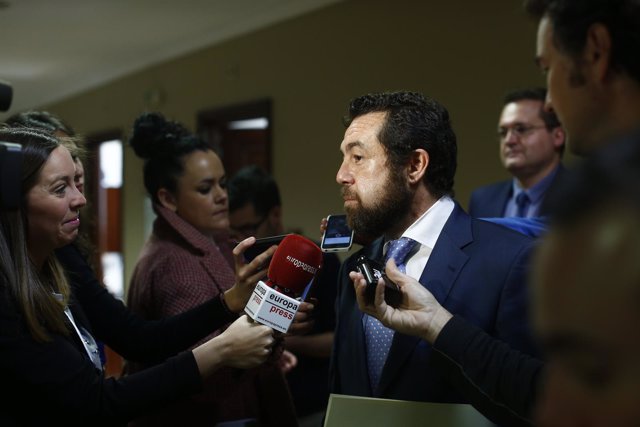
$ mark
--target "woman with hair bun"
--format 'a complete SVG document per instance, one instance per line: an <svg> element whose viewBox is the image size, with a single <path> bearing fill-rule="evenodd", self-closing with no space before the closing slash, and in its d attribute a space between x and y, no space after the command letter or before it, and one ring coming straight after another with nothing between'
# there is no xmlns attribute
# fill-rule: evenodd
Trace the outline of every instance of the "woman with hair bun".
<svg viewBox="0 0 640 427"><path fill-rule="evenodd" d="M134 270L128 294L128 306L146 319L159 319L178 314L229 289L234 284L234 265L232 260L225 171L220 159L209 144L192 134L181 124L166 119L158 113L145 113L136 119L129 142L136 154L144 160L144 183L157 214L151 235L144 246ZM187 426L215 425L220 422L245 420L246 425L277 426L296 425L295 413L285 380L276 362L272 360L253 370L222 369L209 379L202 394L178 402L135 422L136 426L182 425ZM133 364L130 368L134 372L147 367ZM210 337L222 332L218 330Z"/></svg>

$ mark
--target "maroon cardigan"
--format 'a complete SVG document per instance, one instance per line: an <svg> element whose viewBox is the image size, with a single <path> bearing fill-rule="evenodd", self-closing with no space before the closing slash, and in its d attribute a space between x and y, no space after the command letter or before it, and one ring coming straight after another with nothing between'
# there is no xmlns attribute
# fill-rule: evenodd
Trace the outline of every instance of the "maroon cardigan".
<svg viewBox="0 0 640 427"><path fill-rule="evenodd" d="M152 234L143 248L133 274L128 293L128 305L135 312L147 319L160 319L180 313L199 305L233 286L235 280L231 242L226 235L217 236L215 241L205 236L171 210L156 205L154 208L158 216L154 222ZM206 383L205 392L167 407L151 416L136 420L132 425L143 426L181 425L186 426L214 425L218 422L249 418L258 418L262 426L277 425L296 425L295 413L286 381L276 364L268 362L258 368L247 370L224 368L215 373ZM144 366L131 364L131 372L142 370ZM218 330L208 338L222 332Z"/></svg>

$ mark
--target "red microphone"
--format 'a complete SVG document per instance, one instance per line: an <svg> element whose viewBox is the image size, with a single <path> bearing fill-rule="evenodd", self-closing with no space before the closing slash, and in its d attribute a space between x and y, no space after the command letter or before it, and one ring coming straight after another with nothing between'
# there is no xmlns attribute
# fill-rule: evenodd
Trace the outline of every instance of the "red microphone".
<svg viewBox="0 0 640 427"><path fill-rule="evenodd" d="M285 237L279 245L273 256L269 266L266 284L284 294L290 297L296 297L302 294L305 289L311 282L322 267L323 258L321 249L312 241L300 235L292 234Z"/></svg>
<svg viewBox="0 0 640 427"><path fill-rule="evenodd" d="M245 308L245 312L254 320L281 332L287 331L301 303L294 298L301 295L314 278L321 268L323 259L321 250L315 243L308 239L299 235L292 234L286 236L279 245L270 262L266 282L258 282Z"/></svg>

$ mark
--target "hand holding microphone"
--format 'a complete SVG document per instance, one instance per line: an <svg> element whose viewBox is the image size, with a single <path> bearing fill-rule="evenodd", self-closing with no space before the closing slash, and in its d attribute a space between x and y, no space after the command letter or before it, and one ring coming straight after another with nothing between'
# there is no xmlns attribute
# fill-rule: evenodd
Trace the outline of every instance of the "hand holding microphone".
<svg viewBox="0 0 640 427"><path fill-rule="evenodd" d="M224 332L193 349L192 352L202 378L206 378L221 367L225 366L244 369L255 367L265 362L271 354L275 342L273 329L251 321L244 314L231 324Z"/></svg>
<svg viewBox="0 0 640 427"><path fill-rule="evenodd" d="M302 294L312 282L322 266L322 252L318 246L310 240L299 235L292 234L285 237L279 245L270 262L266 282L260 281L256 286L245 308L245 312L254 320L270 327L277 331L285 333L287 332L302 302L294 299Z"/></svg>

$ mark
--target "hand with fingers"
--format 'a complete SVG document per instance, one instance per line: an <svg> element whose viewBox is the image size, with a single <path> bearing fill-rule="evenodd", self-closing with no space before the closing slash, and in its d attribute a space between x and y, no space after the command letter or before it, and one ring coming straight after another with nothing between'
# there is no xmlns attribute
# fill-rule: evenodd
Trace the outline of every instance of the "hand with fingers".
<svg viewBox="0 0 640 427"><path fill-rule="evenodd" d="M287 332L286 336L295 335L303 335L309 333L313 329L315 322L313 315L316 301L313 297L310 301L303 302L301 303Z"/></svg>
<svg viewBox="0 0 640 427"><path fill-rule="evenodd" d="M193 353L201 375L203 379L223 366L245 369L252 368L265 362L271 354L275 341L274 332L271 328L252 321L244 314L235 321L221 334L194 349Z"/></svg>
<svg viewBox="0 0 640 427"><path fill-rule="evenodd" d="M393 308L384 301L384 281L380 278L376 287L375 298L373 302L368 302L365 295L366 281L361 273L354 272L348 273L353 282L359 307L364 312L378 319L384 325L399 332L409 335L419 336L428 342L433 343L446 323L450 320L452 316L423 285L413 278L399 271L394 261L390 259L386 266L386 275L399 286L402 296L401 303L397 308Z"/></svg>
<svg viewBox="0 0 640 427"><path fill-rule="evenodd" d="M266 277L269 265L268 261L272 256L277 248L276 244L257 256L250 263L245 263L243 253L254 244L256 239L252 236L240 242L233 250L235 264L236 280L234 286L225 292L224 297L225 302L230 310L237 313L241 312L244 308L252 293L258 281Z"/></svg>
<svg viewBox="0 0 640 427"><path fill-rule="evenodd" d="M281 354L277 362L280 369L283 374L285 374L289 372L297 366L298 362L296 355L289 351L285 349Z"/></svg>

